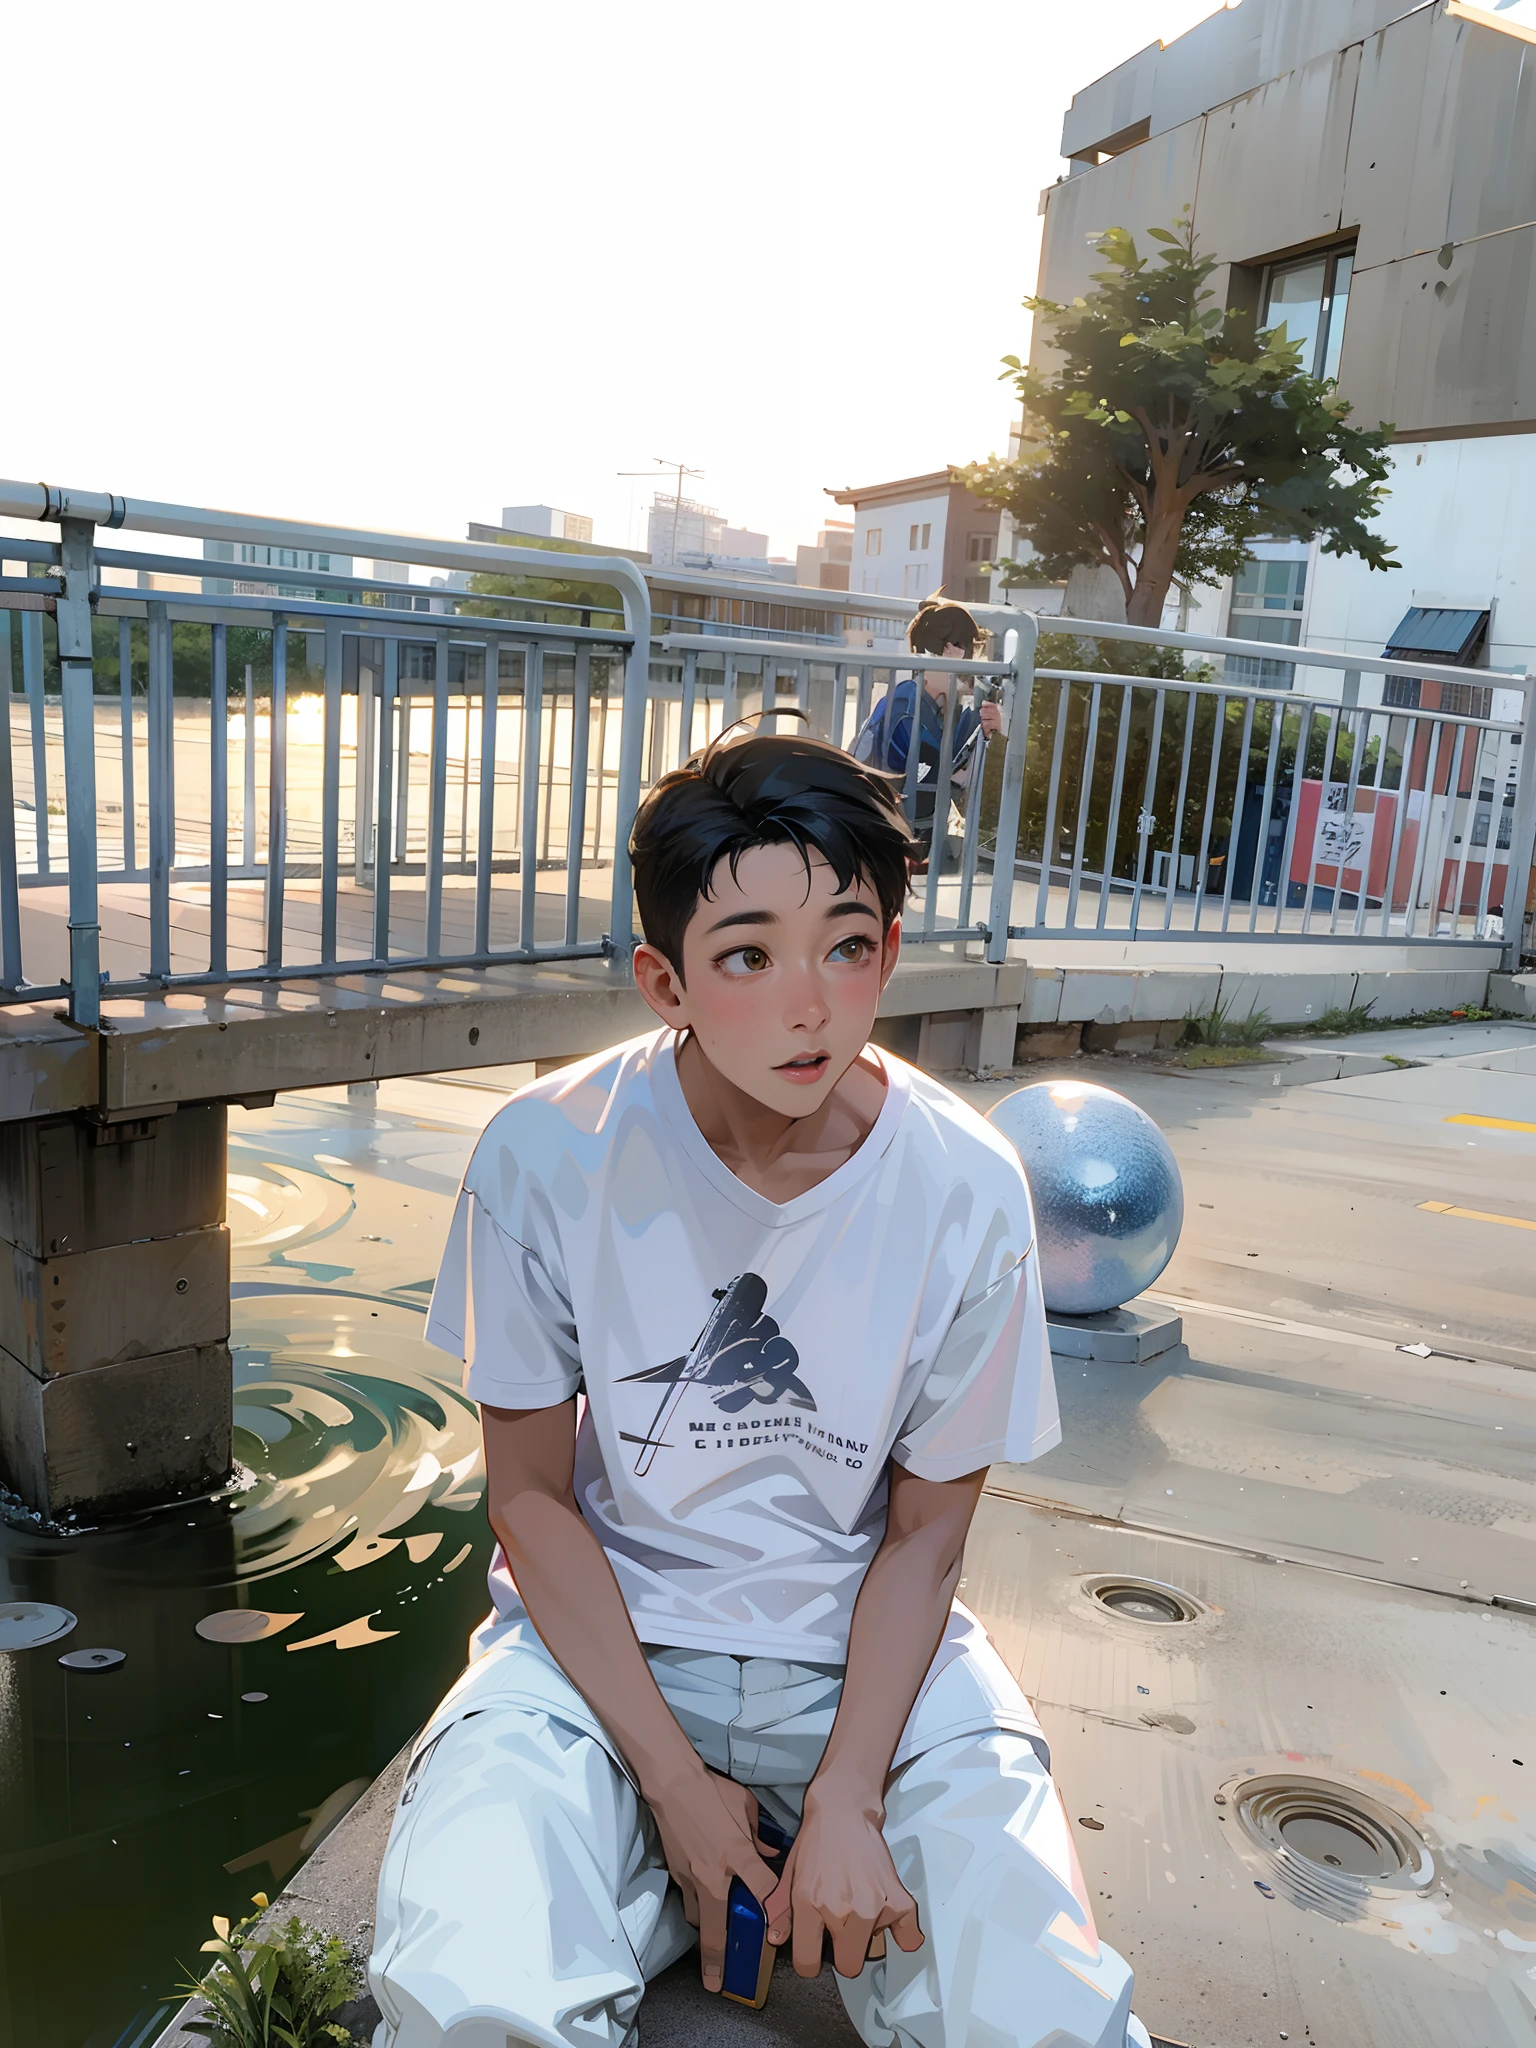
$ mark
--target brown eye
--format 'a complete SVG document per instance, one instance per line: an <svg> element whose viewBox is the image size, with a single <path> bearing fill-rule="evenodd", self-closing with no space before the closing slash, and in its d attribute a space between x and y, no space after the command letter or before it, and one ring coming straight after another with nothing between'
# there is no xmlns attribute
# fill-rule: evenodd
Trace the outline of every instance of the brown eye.
<svg viewBox="0 0 1536 2048"><path fill-rule="evenodd" d="M759 972L768 965L768 957L765 950L752 946L739 949L737 956L746 972Z"/></svg>
<svg viewBox="0 0 1536 2048"><path fill-rule="evenodd" d="M867 957L870 950L870 940L861 936L855 936L842 941L834 950L834 957L849 963L856 963Z"/></svg>

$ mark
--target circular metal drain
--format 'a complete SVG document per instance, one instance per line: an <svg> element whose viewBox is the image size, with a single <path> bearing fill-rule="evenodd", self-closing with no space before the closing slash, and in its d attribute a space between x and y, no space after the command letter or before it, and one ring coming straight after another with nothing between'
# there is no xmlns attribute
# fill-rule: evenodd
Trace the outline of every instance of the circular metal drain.
<svg viewBox="0 0 1536 2048"><path fill-rule="evenodd" d="M76 1615L59 1606L43 1602L24 1601L0 1604L0 1651L38 1647L67 1636L77 1625Z"/></svg>
<svg viewBox="0 0 1536 2048"><path fill-rule="evenodd" d="M1137 1622L1163 1626L1184 1624L1198 1619L1205 1611L1202 1604L1180 1589L1163 1583L1122 1576L1092 1578L1084 1582L1084 1589L1091 1599L1116 1616Z"/></svg>
<svg viewBox="0 0 1536 2048"><path fill-rule="evenodd" d="M1413 1827L1397 1812L1351 1786L1286 1773L1233 1782L1218 1795L1218 1803L1234 1812L1245 1835L1271 1867L1295 1902L1340 1915L1356 1914L1370 1898L1419 1890L1430 1882L1435 1871L1429 1849Z"/></svg>

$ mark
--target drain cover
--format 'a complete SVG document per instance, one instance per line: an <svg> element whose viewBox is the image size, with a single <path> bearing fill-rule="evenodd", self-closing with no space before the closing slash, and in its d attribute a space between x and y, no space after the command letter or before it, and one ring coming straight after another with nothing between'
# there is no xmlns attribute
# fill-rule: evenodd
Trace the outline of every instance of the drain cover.
<svg viewBox="0 0 1536 2048"><path fill-rule="evenodd" d="M1234 1809L1246 1835L1278 1872L1292 1896L1307 1904L1346 1913L1368 1895L1383 1891L1396 1895L1427 1885L1434 1873L1429 1850L1414 1828L1391 1808L1348 1785L1278 1773L1226 1786L1224 1802Z"/></svg>
<svg viewBox="0 0 1536 2048"><path fill-rule="evenodd" d="M1282 1820L1279 1831L1287 1846L1313 1862L1363 1878L1385 1881L1395 1878L1403 1866L1394 1847L1368 1834L1362 1827L1330 1813L1299 1811Z"/></svg>
<svg viewBox="0 0 1536 2048"><path fill-rule="evenodd" d="M64 1654L57 1661L68 1670L95 1671L114 1669L126 1662L126 1653L112 1648L99 1647L80 1650Z"/></svg>
<svg viewBox="0 0 1536 2048"><path fill-rule="evenodd" d="M1107 1577L1085 1581L1085 1592L1102 1607L1123 1618L1158 1625L1176 1625L1193 1621L1204 1612L1202 1604L1176 1587L1156 1582L1126 1577Z"/></svg>
<svg viewBox="0 0 1536 2048"><path fill-rule="evenodd" d="M0 1651L27 1649L44 1645L67 1636L77 1625L77 1616L62 1607L45 1603L24 1601L0 1604Z"/></svg>

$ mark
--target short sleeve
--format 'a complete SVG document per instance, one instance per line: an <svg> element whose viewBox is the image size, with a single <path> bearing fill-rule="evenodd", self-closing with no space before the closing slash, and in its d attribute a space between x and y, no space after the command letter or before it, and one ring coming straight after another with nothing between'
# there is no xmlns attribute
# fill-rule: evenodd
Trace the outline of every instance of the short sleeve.
<svg viewBox="0 0 1536 2048"><path fill-rule="evenodd" d="M1000 1277L963 1299L892 1448L894 1461L917 1476L937 1481L953 1480L995 1462L1026 1463L1059 1444L1061 1431L1036 1253L1033 1246Z"/></svg>
<svg viewBox="0 0 1536 2048"><path fill-rule="evenodd" d="M485 1405L509 1408L553 1407L579 1392L583 1378L573 1310L535 1254L504 1231L468 1188L460 1192L430 1306L425 1334L428 1342L462 1359L466 1364L465 1387L470 1397Z"/></svg>

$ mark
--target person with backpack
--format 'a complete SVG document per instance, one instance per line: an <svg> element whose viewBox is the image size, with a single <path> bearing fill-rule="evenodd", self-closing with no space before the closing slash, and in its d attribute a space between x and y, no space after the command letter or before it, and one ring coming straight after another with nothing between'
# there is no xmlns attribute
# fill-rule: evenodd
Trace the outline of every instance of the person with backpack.
<svg viewBox="0 0 1536 2048"><path fill-rule="evenodd" d="M936 783L950 674L937 670L912 673L894 681L857 736L852 752L860 762L906 779L915 715L918 731L919 761L914 826L919 843L918 869L925 864L938 802ZM913 652L953 659L974 659L985 636L969 611L937 594L924 600L908 626L908 646ZM986 740L1001 730L1001 714L996 704L987 700L978 708L957 708L952 738L951 765L952 794L968 788L976 757L984 752Z"/></svg>

